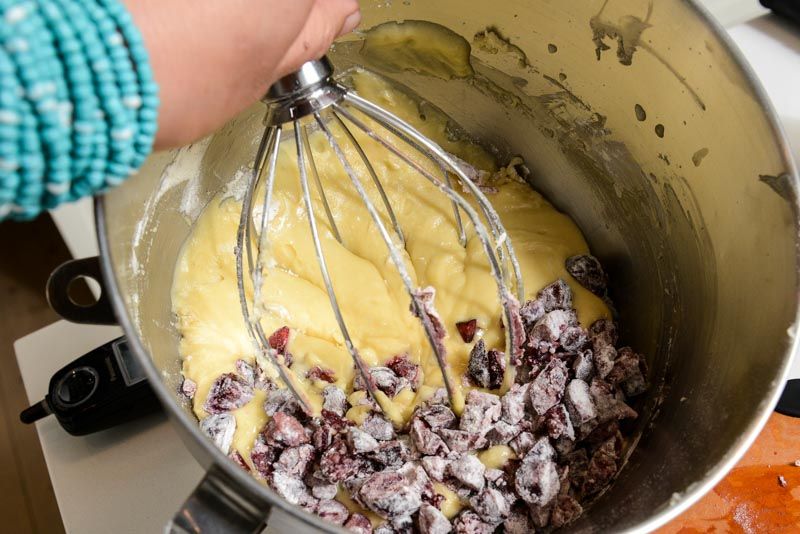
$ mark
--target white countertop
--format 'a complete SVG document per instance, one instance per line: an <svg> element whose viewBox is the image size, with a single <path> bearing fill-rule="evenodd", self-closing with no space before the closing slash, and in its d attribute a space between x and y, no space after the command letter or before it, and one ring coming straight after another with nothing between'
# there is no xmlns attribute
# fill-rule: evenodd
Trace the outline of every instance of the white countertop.
<svg viewBox="0 0 800 534"><path fill-rule="evenodd" d="M53 485L67 532L84 534L150 532L159 532L202 477L203 472L186 450L163 416L153 416L135 423L82 438L72 437L65 433L52 418L36 423ZM796 161L800 161L800 100L797 96L800 85L800 32L768 15L731 28L730 33L762 82L776 109L792 146ZM73 359L119 335L118 328L75 325L61 321L17 341L15 348L27 394L32 404L43 397L51 374ZM90 200L55 210L53 215L74 257L97 255ZM734 23L764 11L754 0L705 0L706 7L715 12L724 23ZM800 378L800 361L795 361L791 376Z"/></svg>
<svg viewBox="0 0 800 534"><path fill-rule="evenodd" d="M154 415L133 423L85 437L75 437L66 433L52 416L36 423L37 429L66 532L84 534L125 534L162 532L165 525L203 476L205 472L187 451L164 415ZM50 376L63 366L93 349L121 335L119 327L75 325L62 320L16 341L14 347L27 395L31 404L42 399L47 391Z"/></svg>

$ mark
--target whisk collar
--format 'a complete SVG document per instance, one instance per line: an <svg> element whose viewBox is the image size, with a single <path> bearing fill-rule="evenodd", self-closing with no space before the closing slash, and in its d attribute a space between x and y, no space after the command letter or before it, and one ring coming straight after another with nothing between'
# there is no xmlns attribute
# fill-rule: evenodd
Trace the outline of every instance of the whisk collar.
<svg viewBox="0 0 800 534"><path fill-rule="evenodd" d="M332 79L333 68L326 56L322 58L304 63L299 70L281 78L270 87L264 100L270 108L265 122L270 126L281 124L306 116L319 111L342 99L347 90Z"/></svg>

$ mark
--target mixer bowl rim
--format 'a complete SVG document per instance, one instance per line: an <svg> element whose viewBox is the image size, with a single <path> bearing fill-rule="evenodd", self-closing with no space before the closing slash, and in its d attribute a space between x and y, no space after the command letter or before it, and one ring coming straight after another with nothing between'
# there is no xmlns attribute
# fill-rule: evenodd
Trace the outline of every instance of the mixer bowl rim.
<svg viewBox="0 0 800 534"><path fill-rule="evenodd" d="M332 532L344 530L290 504L271 489L261 484L243 470L234 467L225 455L201 434L196 419L188 415L176 402L174 392L170 392L162 381L162 377L142 343L127 309L115 275L106 228L106 208L104 199L101 195L95 199L94 207L101 268L108 296L115 314L133 349L142 364L155 392L171 419L179 424L214 463L222 467L229 476L251 494L263 496L270 504L313 527ZM800 351L800 341L796 335L789 335L791 342L784 355L780 372L769 388L759 408L759 414L713 467L704 474L701 479L675 495L668 505L639 524L624 531L631 533L646 533L662 526L682 513L709 491L732 469L750 447L767 422L779 399L788 376L792 360ZM683 0L696 16L704 21L714 36L720 40L745 78L749 88L766 118L772 131L772 141L779 147L788 178L794 191L800 191L800 178L785 134L772 104L752 68L726 31L697 0ZM795 245L800 250L800 210L796 194L794 199ZM794 333L800 324L800 307L795 303L795 318L789 329ZM797 279L796 286L800 287L800 254L795 261Z"/></svg>

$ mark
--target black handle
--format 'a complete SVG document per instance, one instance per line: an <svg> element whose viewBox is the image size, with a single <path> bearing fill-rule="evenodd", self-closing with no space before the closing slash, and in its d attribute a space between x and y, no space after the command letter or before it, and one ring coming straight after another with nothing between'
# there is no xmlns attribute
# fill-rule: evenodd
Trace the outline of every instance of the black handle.
<svg viewBox="0 0 800 534"><path fill-rule="evenodd" d="M784 415L800 418L800 379L792 379L787 382L777 405L775 411Z"/></svg>
<svg viewBox="0 0 800 534"><path fill-rule="evenodd" d="M796 24L800 24L800 0L760 0L760 3L765 7L780 16L792 21Z"/></svg>
<svg viewBox="0 0 800 534"><path fill-rule="evenodd" d="M63 318L71 322L83 324L112 325L118 324L104 285L98 256L67 261L55 269L51 274L47 282L46 295L51 308ZM73 301L69 294L70 283L82 277L95 280L100 286L100 294L95 303L88 305L82 305Z"/></svg>

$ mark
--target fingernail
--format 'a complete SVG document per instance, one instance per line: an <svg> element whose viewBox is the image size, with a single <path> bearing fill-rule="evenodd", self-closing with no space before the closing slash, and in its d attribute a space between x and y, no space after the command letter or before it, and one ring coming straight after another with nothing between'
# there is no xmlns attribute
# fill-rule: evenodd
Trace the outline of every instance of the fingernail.
<svg viewBox="0 0 800 534"><path fill-rule="evenodd" d="M361 16L360 11L356 11L348 16L345 20L343 25L340 31L339 36L346 34L352 31L357 27L361 20Z"/></svg>

